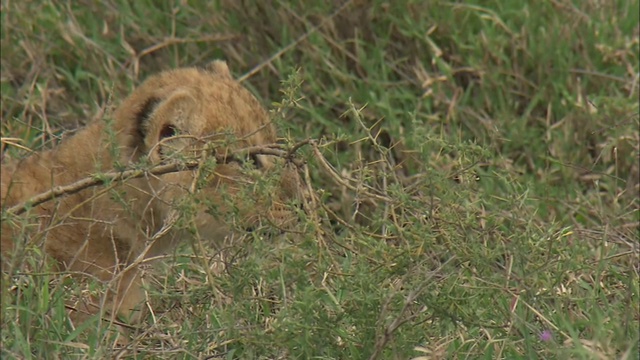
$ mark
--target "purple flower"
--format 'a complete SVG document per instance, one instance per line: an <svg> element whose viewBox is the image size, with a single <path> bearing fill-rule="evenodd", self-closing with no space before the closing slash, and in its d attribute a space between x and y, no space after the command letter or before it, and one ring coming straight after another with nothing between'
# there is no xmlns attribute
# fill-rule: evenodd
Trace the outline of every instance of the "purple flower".
<svg viewBox="0 0 640 360"><path fill-rule="evenodd" d="M550 330L544 330L539 336L540 340L544 342L547 342L552 340L552 334Z"/></svg>

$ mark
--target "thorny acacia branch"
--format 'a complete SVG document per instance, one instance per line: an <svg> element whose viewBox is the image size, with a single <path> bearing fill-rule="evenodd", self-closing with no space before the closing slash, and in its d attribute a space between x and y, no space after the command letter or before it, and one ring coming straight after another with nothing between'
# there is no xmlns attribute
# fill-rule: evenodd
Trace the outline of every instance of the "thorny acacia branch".
<svg viewBox="0 0 640 360"><path fill-rule="evenodd" d="M143 177L147 175L159 175L176 172L196 169L201 163L198 159L193 160L157 165L149 169L133 169L122 171L113 171L102 174L99 176L91 176L67 185L57 186L43 193L37 195L23 202L13 206L6 210L7 214L19 215L25 212L28 208L37 206L54 199L60 197L74 194L91 187L96 186L115 181L123 181L131 179ZM275 144L264 146L254 146L236 150L224 155L215 155L218 163L224 163L237 162L242 158L249 155L268 155L286 158L297 166L303 166L303 161L291 157L291 152L283 149L280 145ZM296 144L293 149L298 149L300 147Z"/></svg>
<svg viewBox="0 0 640 360"><path fill-rule="evenodd" d="M200 159L161 164L148 169L133 169L122 171L113 171L94 176L88 177L67 185L57 186L43 193L37 195L23 202L13 206L6 210L6 214L19 215L25 212L28 208L37 206L54 199L63 196L72 195L90 187L102 185L106 183L122 181L143 177L147 175L161 175L170 173L197 169L201 163ZM307 139L295 144L289 149L284 149L282 145L276 144L249 147L235 150L225 154L214 154L218 163L242 162L239 160L251 155L265 155L281 157L299 167L304 166L304 161L293 156L299 149L307 145L311 145L313 155L320 165L330 176L334 182L355 191L364 191L372 198L391 203L394 200L367 185L360 189L356 188L354 179L346 178L338 173L322 154L318 140Z"/></svg>

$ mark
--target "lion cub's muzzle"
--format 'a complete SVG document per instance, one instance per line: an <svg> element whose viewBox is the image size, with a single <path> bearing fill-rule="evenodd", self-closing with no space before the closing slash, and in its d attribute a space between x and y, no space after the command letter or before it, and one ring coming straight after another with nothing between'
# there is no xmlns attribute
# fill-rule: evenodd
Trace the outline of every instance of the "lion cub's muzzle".
<svg viewBox="0 0 640 360"><path fill-rule="evenodd" d="M226 157L225 163L218 163L210 173L206 175L206 185L201 189L208 219L198 216L200 225L206 228L212 227L208 222L217 220L237 230L250 232L259 231L265 231L269 233L280 233L291 231L300 221L300 215L303 210L302 181L295 165L287 164L278 167L272 156L258 155L249 155L241 160L230 156Z"/></svg>

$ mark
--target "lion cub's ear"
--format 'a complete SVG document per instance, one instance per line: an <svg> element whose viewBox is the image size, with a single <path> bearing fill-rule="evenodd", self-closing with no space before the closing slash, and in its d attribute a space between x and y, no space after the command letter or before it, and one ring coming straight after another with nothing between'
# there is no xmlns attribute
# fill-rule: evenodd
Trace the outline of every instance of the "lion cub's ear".
<svg viewBox="0 0 640 360"><path fill-rule="evenodd" d="M232 79L232 76L227 65L225 61L219 60L214 60L206 66L206 70L212 74L213 74L225 79Z"/></svg>

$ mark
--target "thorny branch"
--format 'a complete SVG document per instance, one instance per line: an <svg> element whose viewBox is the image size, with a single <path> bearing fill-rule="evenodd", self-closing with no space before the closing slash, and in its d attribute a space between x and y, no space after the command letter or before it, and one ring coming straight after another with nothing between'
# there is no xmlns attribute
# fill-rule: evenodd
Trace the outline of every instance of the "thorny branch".
<svg viewBox="0 0 640 360"><path fill-rule="evenodd" d="M9 208L5 213L13 215L20 215L28 209L60 197L74 194L91 187L113 182L125 181L150 175L161 175L170 173L197 169L202 163L200 159L196 159L165 164L159 164L149 169L131 169L123 171L113 171L94 176L88 177L67 185L57 186ZM319 141L314 139L307 139L294 144L290 149L284 149L282 145L276 144L249 147L235 150L225 154L214 154L218 163L242 162L239 160L251 155L269 155L283 158L300 168L304 166L305 162L293 156L299 149L307 145L311 146L313 155L315 159L335 183L355 191L365 192L369 197L385 202L393 202L393 200L378 190L366 185L353 185L358 183L355 179L347 178L339 174L326 158L321 154Z"/></svg>
<svg viewBox="0 0 640 360"><path fill-rule="evenodd" d="M157 165L149 169L133 169L122 171L113 171L102 174L99 176L91 176L67 185L57 186L43 193L37 195L23 202L13 206L6 210L7 214L19 215L25 212L28 208L37 206L59 197L75 194L85 189L111 182L123 181L143 177L147 175L159 175L176 172L194 170L202 163L198 159L186 161ZM292 157L291 151L284 150L280 145L275 144L273 145L249 147L233 151L229 154L221 155L215 155L218 163L226 163L235 162L244 157L250 155L267 155L276 156L284 158L298 166L303 166L303 161ZM293 149L299 149L302 145L296 144Z"/></svg>

